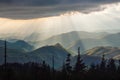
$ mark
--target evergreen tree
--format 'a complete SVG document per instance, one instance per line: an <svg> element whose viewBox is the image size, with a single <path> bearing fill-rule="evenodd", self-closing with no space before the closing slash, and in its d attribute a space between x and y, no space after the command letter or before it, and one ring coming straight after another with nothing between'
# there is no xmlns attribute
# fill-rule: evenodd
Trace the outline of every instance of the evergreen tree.
<svg viewBox="0 0 120 80"><path fill-rule="evenodd" d="M105 71L106 67L106 62L104 53L102 56L102 60L100 64L100 69L101 71Z"/></svg>
<svg viewBox="0 0 120 80"><path fill-rule="evenodd" d="M65 68L66 70L66 77L65 78L66 80L70 80L71 78L71 74L72 68L70 64L71 61L70 56L71 58L71 54L68 54L67 56Z"/></svg>
<svg viewBox="0 0 120 80"><path fill-rule="evenodd" d="M111 58L112 59L109 59L108 63L107 67L108 65L108 70L112 72L115 72L116 71L116 67L115 60Z"/></svg>
<svg viewBox="0 0 120 80"><path fill-rule="evenodd" d="M4 50L4 60L5 72L7 68L7 43L5 39Z"/></svg>
<svg viewBox="0 0 120 80"><path fill-rule="evenodd" d="M72 68L70 64L71 61L70 56L71 58L71 54L68 54L67 56L66 63L66 67L65 65L66 69L66 72L69 73L70 73Z"/></svg>
<svg viewBox="0 0 120 80"><path fill-rule="evenodd" d="M63 80L65 80L63 79L67 80L67 74L66 69L66 65L67 64L63 63L62 68L61 72L62 70L60 79Z"/></svg>
<svg viewBox="0 0 120 80"><path fill-rule="evenodd" d="M120 72L120 61L119 59L119 65L117 70L119 74Z"/></svg>
<svg viewBox="0 0 120 80"><path fill-rule="evenodd" d="M76 61L75 68L74 69L76 73L83 72L84 72L86 67L85 64L84 64L82 59L81 58L80 52L80 48L79 46L78 50L77 63Z"/></svg>
<svg viewBox="0 0 120 80"><path fill-rule="evenodd" d="M41 78L39 79L44 80L50 80L50 68L46 63L44 60L41 66ZM39 74L39 76L40 76L40 75ZM46 78L46 76L47 76L47 77Z"/></svg>

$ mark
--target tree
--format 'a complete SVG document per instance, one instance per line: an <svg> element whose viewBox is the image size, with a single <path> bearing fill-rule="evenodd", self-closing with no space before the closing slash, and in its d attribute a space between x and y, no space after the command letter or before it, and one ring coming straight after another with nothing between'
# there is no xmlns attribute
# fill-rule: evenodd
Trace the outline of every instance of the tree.
<svg viewBox="0 0 120 80"><path fill-rule="evenodd" d="M64 62L62 66L61 74L59 79L62 80L67 80L67 76L66 65Z"/></svg>
<svg viewBox="0 0 120 80"><path fill-rule="evenodd" d="M120 72L120 61L119 59L119 65L117 70L119 74Z"/></svg>
<svg viewBox="0 0 120 80"><path fill-rule="evenodd" d="M117 71L116 70L115 60L111 58L110 60L109 58L108 65L107 66L109 71L113 72Z"/></svg>
<svg viewBox="0 0 120 80"><path fill-rule="evenodd" d="M86 67L85 64L84 64L82 59L81 58L80 52L80 48L79 46L78 50L77 63L76 61L75 68L74 69L76 73L83 72L84 72Z"/></svg>
<svg viewBox="0 0 120 80"><path fill-rule="evenodd" d="M66 72L66 80L70 80L71 78L71 73L72 69L71 71L72 68L70 64L71 61L70 56L71 58L71 54L68 54L67 57L65 66Z"/></svg>
<svg viewBox="0 0 120 80"><path fill-rule="evenodd" d="M102 56L102 60L100 64L100 69L101 71L105 71L106 67L106 62L104 53Z"/></svg>
<svg viewBox="0 0 120 80"><path fill-rule="evenodd" d="M50 80L50 69L49 64L48 66L44 60L41 67L42 68L41 71L42 71L41 74L42 78L41 76L41 80ZM39 74L39 76L40 76L40 75ZM47 77L46 78L46 76L47 76ZM52 77L53 77L53 76L52 75Z"/></svg>
<svg viewBox="0 0 120 80"><path fill-rule="evenodd" d="M70 73L72 68L70 64L71 61L70 56L71 58L71 54L69 54L67 55L66 64L66 69L67 73Z"/></svg>
<svg viewBox="0 0 120 80"><path fill-rule="evenodd" d="M5 39L4 50L4 62L5 70L6 72L7 62L7 43Z"/></svg>

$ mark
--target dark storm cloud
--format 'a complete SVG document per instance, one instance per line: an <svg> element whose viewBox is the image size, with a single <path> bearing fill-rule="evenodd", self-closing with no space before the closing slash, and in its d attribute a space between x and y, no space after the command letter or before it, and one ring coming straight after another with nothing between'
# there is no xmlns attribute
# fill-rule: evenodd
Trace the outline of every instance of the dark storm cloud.
<svg viewBox="0 0 120 80"><path fill-rule="evenodd" d="M1 3L3 3L15 5L17 4L22 5L29 5L36 6L34 5L41 6L52 5L61 4L65 4L78 3L108 3L117 2L120 0L0 0Z"/></svg>
<svg viewBox="0 0 120 80"><path fill-rule="evenodd" d="M62 14L66 12L73 11L79 11L83 13L87 13L95 11L104 10L99 6L106 4L108 4L120 2L120 0L0 0L0 17L6 18L19 19L29 19L34 18L47 17L54 16Z"/></svg>

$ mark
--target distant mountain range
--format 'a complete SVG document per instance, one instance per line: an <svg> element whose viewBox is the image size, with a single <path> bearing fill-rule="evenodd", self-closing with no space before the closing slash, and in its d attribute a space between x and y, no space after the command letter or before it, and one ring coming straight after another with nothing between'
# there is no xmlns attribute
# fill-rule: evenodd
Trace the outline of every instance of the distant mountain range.
<svg viewBox="0 0 120 80"><path fill-rule="evenodd" d="M13 47L14 48L7 47L7 61L11 63L16 62L23 63L30 62L34 62L41 63L43 61L47 61L45 62L51 66L52 66L52 60L54 56L55 67L56 69L61 68L62 65L65 61L68 54L74 54L70 52L64 48L61 44L58 43L54 45L46 46L42 47L35 50L33 50L29 52L23 51L25 50L16 49ZM114 47L106 47L100 46L102 47L96 47L92 49L85 51L84 55L81 55L82 58L86 65L91 65L89 64L96 63L94 64L100 63L101 59L101 57L103 54L103 52L106 56L106 58L110 58L113 57L115 59L120 59L120 48ZM2 64L4 61L4 47L0 47L0 63ZM74 67L74 65L77 59L77 56L71 56L71 63ZM14 45L16 43L15 41ZM21 46L24 47L24 46L25 45ZM18 40L17 42L19 42Z"/></svg>
<svg viewBox="0 0 120 80"><path fill-rule="evenodd" d="M70 50L76 54L76 49L78 46L82 46L81 47L83 53L84 51L92 48L98 46L107 46L120 47L120 40L119 42L120 38L119 40L120 36L120 33L113 33L115 34L104 32L91 32L77 31L73 31L71 32L65 33L53 36L47 39L43 40L40 39L43 38L39 36L42 36L38 33L35 33L25 37L24 38L23 40L28 42L30 44L37 48L48 45L53 45L57 43L59 43L65 47L66 49ZM8 41L13 41L17 40L15 38L11 39L7 38Z"/></svg>
<svg viewBox="0 0 120 80"><path fill-rule="evenodd" d="M106 57L107 58L111 58L111 57L115 59L120 59L120 38L120 33L113 34L103 33L105 32L97 33L83 32L73 31L75 32L71 32L58 35L52 37L43 41L34 41L31 43L27 42L23 40L12 39L8 39L7 44L7 61L12 62L18 62L22 63L29 62L38 62L46 61L51 67L52 65L52 59L54 55L55 65L56 68L62 67L61 66L64 62L66 60L67 54L72 54L72 58L71 56L72 61L71 61L73 66L76 60L77 50L78 47L81 47L81 52L82 56L81 56L84 60L84 62L88 65L90 65L92 63L98 63L101 61L101 57L103 54L104 53ZM0 63L3 63L4 53L4 41L2 40L0 40ZM38 47L36 48L35 48L30 44L35 44L33 45ZM32 38L28 38L31 39L32 41Z"/></svg>
<svg viewBox="0 0 120 80"><path fill-rule="evenodd" d="M52 60L54 56L55 64L56 64L55 67L57 68L61 66L65 60L68 53L69 54L71 53L69 52L58 43L56 45L50 46L45 46L37 49L30 52L26 52L18 49L11 49L7 47L7 61L11 63L12 62L21 62L19 63L34 62L41 63L43 61L47 61L45 62L51 66L52 66ZM4 47L0 47L0 63L3 63L4 61ZM23 46L24 48L24 45Z"/></svg>
<svg viewBox="0 0 120 80"><path fill-rule="evenodd" d="M18 40L14 42L11 42L7 41L7 48L12 49L19 49L19 50L27 52L27 51L31 51L35 48L33 46L26 42L22 40ZM0 47L4 47L4 40L0 40Z"/></svg>
<svg viewBox="0 0 120 80"><path fill-rule="evenodd" d="M27 43L23 41L17 41L13 43L7 42L7 46L8 44L9 46L7 48L7 62L11 63L16 62L20 63L33 62L41 63L43 61L47 61L45 62L51 66L52 66L52 60L54 56L55 68L60 68L63 64L65 61L68 54L72 54L72 53L65 49L62 45L58 43L54 45L46 46L39 48L35 50L33 50L29 52L27 52L22 49L20 49L19 50L20 46L22 46L22 48L27 48L25 47L26 45L22 43L21 42ZM99 58L92 57L88 55L85 56L84 54L85 61L88 65L89 64L95 59L96 61L96 58L99 62ZM0 63L3 64L4 60L4 46L0 47ZM72 65L74 62L75 64L76 58L73 57L75 56L71 56L72 61ZM1 40L0 43L2 45L4 45L4 41ZM17 47L16 48L14 47L16 46L18 46L19 44L19 47L19 48ZM15 46L12 44L16 44ZM22 44L20 45L20 42ZM11 45L10 47L10 43Z"/></svg>
<svg viewBox="0 0 120 80"><path fill-rule="evenodd" d="M52 60L54 56L54 61L56 65L54 66L59 67L63 64L63 63L65 60L67 55L71 53L69 52L58 43L52 46L45 46L37 49L29 53L26 54L28 54L33 58L35 59L32 59L36 61L34 62L39 62L40 58L42 61L46 61L46 63L52 66Z"/></svg>
<svg viewBox="0 0 120 80"><path fill-rule="evenodd" d="M103 46L99 47L96 47L86 51L85 53L88 55L93 56L102 56L104 54L106 58L109 58L120 59L120 48L116 47L112 47L108 46L104 47Z"/></svg>
<svg viewBox="0 0 120 80"><path fill-rule="evenodd" d="M80 31L74 31L72 32L65 33L58 35L54 36L42 41L40 41L34 42L34 45L38 48L41 46L49 45L53 45L57 43L58 43L62 44L65 48L71 51L75 54L77 54L77 49L80 45L82 53L87 50L93 48L97 46L107 46L120 47L120 33L113 33L115 34L103 32L97 33L88 32Z"/></svg>
<svg viewBox="0 0 120 80"><path fill-rule="evenodd" d="M7 57L9 62L14 62L12 61L17 62L24 62L28 60L25 58L26 54L25 53L33 50L35 48L26 42L21 40L19 40L14 42L8 42L7 40ZM1 40L0 41L0 63L3 63L4 53L5 53L4 49L6 49L4 47L5 41Z"/></svg>
<svg viewBox="0 0 120 80"><path fill-rule="evenodd" d="M90 39L88 38L93 39L100 39L106 36L107 35L109 34L105 32L97 33L88 32L80 31L74 31L72 32L65 33L58 35L54 36L47 39L39 42L40 43L39 45L37 41L36 45L38 46L43 45L47 45L51 44L52 45L56 43L60 43L61 44L65 47L66 47L66 48L70 46L71 44L72 43L79 40L84 39Z"/></svg>

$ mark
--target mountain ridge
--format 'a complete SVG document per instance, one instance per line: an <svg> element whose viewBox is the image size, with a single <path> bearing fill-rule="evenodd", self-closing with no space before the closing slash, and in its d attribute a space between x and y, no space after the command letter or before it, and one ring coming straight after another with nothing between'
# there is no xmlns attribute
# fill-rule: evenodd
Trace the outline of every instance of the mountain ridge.
<svg viewBox="0 0 120 80"><path fill-rule="evenodd" d="M98 46L100 47L95 47L86 51L85 53L88 55L97 56L102 56L104 54L106 57L107 58L120 59L120 48L116 47L106 46Z"/></svg>

